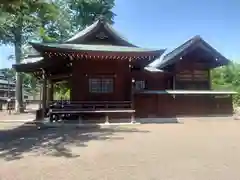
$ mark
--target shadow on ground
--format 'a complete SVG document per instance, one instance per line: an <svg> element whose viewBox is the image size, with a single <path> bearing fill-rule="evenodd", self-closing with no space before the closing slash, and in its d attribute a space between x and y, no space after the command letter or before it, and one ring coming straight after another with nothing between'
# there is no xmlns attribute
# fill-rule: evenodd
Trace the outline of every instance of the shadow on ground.
<svg viewBox="0 0 240 180"><path fill-rule="evenodd" d="M36 125L32 124L25 124L23 125L11 130L0 130L0 158L9 161L23 158L23 154L27 152L33 152L39 155L48 155L57 157L61 157L72 158L80 156L72 153L68 146L71 145L79 147L86 147L89 141L94 140L120 140L125 138L115 134L120 132L127 133L146 133L150 131L141 131L136 128L130 127L121 127L102 128L97 125L93 127L83 127L79 128L73 127L46 128L40 129L42 130L37 130Z"/></svg>
<svg viewBox="0 0 240 180"><path fill-rule="evenodd" d="M139 120L137 121L140 122L142 124L150 124L148 123L155 124L177 124L175 123L180 124L182 124L182 122L181 122L176 118L178 117L171 117L169 118L142 118Z"/></svg>

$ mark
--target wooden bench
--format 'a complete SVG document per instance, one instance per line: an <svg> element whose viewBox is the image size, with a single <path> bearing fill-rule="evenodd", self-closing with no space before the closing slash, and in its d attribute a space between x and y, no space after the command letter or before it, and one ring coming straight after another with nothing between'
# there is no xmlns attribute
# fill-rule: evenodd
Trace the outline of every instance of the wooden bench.
<svg viewBox="0 0 240 180"><path fill-rule="evenodd" d="M49 113L50 121L52 122L54 118L54 117L65 116L65 117L75 115L79 118L81 114L96 114L96 113L105 115L105 122L108 123L109 121L109 114L120 113L130 113L131 115L131 122L135 121L134 113L135 115L135 110L131 109L131 105L130 102L108 102L106 105L106 102L90 102L78 103L74 102L76 103L61 103L50 106Z"/></svg>

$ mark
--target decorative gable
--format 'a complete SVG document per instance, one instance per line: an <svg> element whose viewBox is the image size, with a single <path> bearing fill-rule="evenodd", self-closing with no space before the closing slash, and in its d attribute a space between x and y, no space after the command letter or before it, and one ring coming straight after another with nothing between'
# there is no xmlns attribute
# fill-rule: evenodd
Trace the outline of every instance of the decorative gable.
<svg viewBox="0 0 240 180"><path fill-rule="evenodd" d="M96 34L96 38L102 40L108 39L108 35L105 35L107 34L102 31L100 31L100 32Z"/></svg>
<svg viewBox="0 0 240 180"><path fill-rule="evenodd" d="M116 31L115 31L113 27L103 19L99 19L99 20L84 29L69 39L64 42L64 43L73 44L105 44L121 46L136 47L138 47L132 44L124 38Z"/></svg>

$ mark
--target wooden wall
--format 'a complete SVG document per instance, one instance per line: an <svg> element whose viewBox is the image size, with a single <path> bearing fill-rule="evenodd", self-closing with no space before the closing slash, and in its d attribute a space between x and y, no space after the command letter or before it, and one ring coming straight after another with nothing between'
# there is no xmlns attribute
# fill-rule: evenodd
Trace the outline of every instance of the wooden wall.
<svg viewBox="0 0 240 180"><path fill-rule="evenodd" d="M134 107L136 111L136 117L145 118L164 117L172 117L176 116L175 111L174 105L174 101L173 97L168 95L148 94L136 94L134 98Z"/></svg>
<svg viewBox="0 0 240 180"><path fill-rule="evenodd" d="M131 76L129 66L129 62L126 60L94 60L89 59L85 60L79 60L73 61L73 72L71 82L72 89L71 94L71 100L76 101L125 101L131 99ZM114 80L114 93L89 93L89 77L112 77Z"/></svg>
<svg viewBox="0 0 240 180"><path fill-rule="evenodd" d="M186 116L198 116L221 115L228 115L233 113L232 100L232 96L220 95L209 95L203 94L193 95L181 94L183 95L161 94L139 94L141 93L135 95L135 99L134 103L137 117L163 117ZM181 89L182 90L211 90L211 85L210 70L211 68L210 63L214 60L207 56L202 56L200 52L200 54L190 53L178 61L168 69L170 73L169 74L163 73L138 72L135 74L136 78L145 79L147 80L147 89L150 90ZM174 84L174 86L170 85Z"/></svg>
<svg viewBox="0 0 240 180"><path fill-rule="evenodd" d="M200 61L191 56L191 58L189 57L180 61L175 64L173 70L175 81L175 88L177 89L196 90L209 90L211 89L210 74L210 70L207 66L205 61Z"/></svg>
<svg viewBox="0 0 240 180"><path fill-rule="evenodd" d="M146 84L146 89L149 90L161 90L170 89L171 85L171 76L168 74L160 72L155 72L157 73L150 72L143 70L137 70L139 71L134 71L132 72L132 76L136 81L139 80L144 80Z"/></svg>
<svg viewBox="0 0 240 180"><path fill-rule="evenodd" d="M181 95L159 94L135 94L135 101L136 116L141 118L154 117L165 117L188 116L199 116L220 115L229 115L233 113L232 98L231 96L219 95L218 96L214 95Z"/></svg>

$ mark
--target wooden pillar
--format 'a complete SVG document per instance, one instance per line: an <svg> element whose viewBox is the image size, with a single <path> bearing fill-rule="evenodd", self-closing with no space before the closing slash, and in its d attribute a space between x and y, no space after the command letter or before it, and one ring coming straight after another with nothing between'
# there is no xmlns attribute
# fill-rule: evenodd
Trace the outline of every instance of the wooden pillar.
<svg viewBox="0 0 240 180"><path fill-rule="evenodd" d="M47 104L47 83L46 74L45 70L42 69L42 118L44 118Z"/></svg>
<svg viewBox="0 0 240 180"><path fill-rule="evenodd" d="M176 88L176 79L175 75L173 75L173 79L172 84L173 82L172 86L174 91Z"/></svg>
<svg viewBox="0 0 240 180"><path fill-rule="evenodd" d="M135 81L133 77L132 76L132 61L130 57L129 62L129 77L128 75L129 80L128 83L129 81L131 88L130 86L131 90L130 88L131 92L131 96L130 94L131 97L130 98L132 103L131 107L132 106L131 108L133 108L134 94L133 90L134 92L134 85Z"/></svg>
<svg viewBox="0 0 240 180"><path fill-rule="evenodd" d="M43 108L42 107L42 97L43 87L38 88L40 89L39 100L39 104L38 102L39 106L39 109ZM40 83L42 83L41 80Z"/></svg>
<svg viewBox="0 0 240 180"><path fill-rule="evenodd" d="M207 71L208 79L207 77L208 81L208 89L211 90L212 88L212 83L211 85L212 80L211 82L212 77L211 79L211 73L209 69Z"/></svg>
<svg viewBox="0 0 240 180"><path fill-rule="evenodd" d="M132 105L132 109L134 109L134 94L135 84L135 80L133 77L131 80L131 97Z"/></svg>
<svg viewBox="0 0 240 180"><path fill-rule="evenodd" d="M134 97L135 84L135 80L132 76L132 60L130 57L129 62L129 70L131 82L130 81L131 85L131 109L135 109L135 105L134 102L135 104L134 100L135 102ZM131 123L135 123L135 114L133 113L131 113Z"/></svg>
<svg viewBox="0 0 240 180"><path fill-rule="evenodd" d="M173 75L173 90L177 89L176 88L176 75ZM174 93L173 97L175 100L176 95Z"/></svg>
<svg viewBox="0 0 240 180"><path fill-rule="evenodd" d="M49 106L49 104L52 100L53 102L53 92L54 94L53 89L53 81L49 79L47 81L47 106Z"/></svg>

